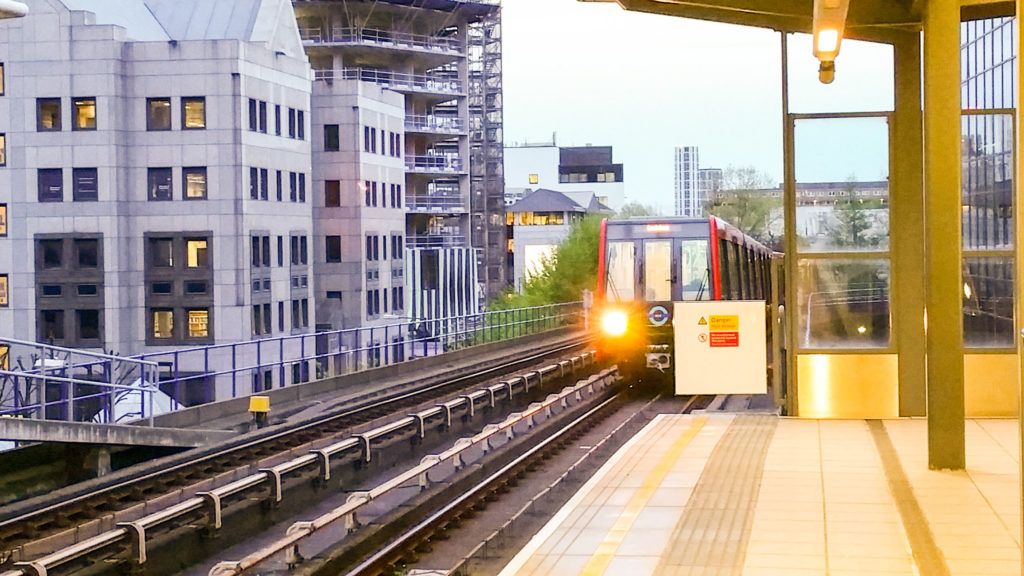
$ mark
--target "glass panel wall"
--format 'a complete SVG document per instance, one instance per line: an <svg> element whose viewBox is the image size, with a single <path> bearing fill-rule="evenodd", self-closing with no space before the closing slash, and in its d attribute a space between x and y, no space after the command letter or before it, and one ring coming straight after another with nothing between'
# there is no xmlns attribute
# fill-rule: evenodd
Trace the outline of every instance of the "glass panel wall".
<svg viewBox="0 0 1024 576"><path fill-rule="evenodd" d="M961 52L962 154L963 339L965 348L1014 350L1014 229L1015 100L1015 37L1017 33L1014 17L968 21L961 24L962 48Z"/></svg>
<svg viewBox="0 0 1024 576"><path fill-rule="evenodd" d="M797 342L800 349L891 349L889 230L889 114L798 116L794 126L795 141L797 273Z"/></svg>

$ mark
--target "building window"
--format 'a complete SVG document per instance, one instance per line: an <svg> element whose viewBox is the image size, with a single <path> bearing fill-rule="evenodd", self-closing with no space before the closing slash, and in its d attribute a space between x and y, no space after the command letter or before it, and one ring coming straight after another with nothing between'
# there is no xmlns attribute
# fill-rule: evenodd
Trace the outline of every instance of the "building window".
<svg viewBox="0 0 1024 576"><path fill-rule="evenodd" d="M185 282L185 290L186 294L207 294L207 283L202 281L195 281L193 282Z"/></svg>
<svg viewBox="0 0 1024 576"><path fill-rule="evenodd" d="M292 108L288 108L288 136L291 138L295 138L296 134L296 110Z"/></svg>
<svg viewBox="0 0 1024 576"><path fill-rule="evenodd" d="M0 133L0 166L6 166L6 138L4 133Z"/></svg>
<svg viewBox="0 0 1024 576"><path fill-rule="evenodd" d="M0 204L0 237L7 236L7 204Z"/></svg>
<svg viewBox="0 0 1024 576"><path fill-rule="evenodd" d="M270 246L270 236L262 236L262 247L261 262L264 267L269 267L271 263Z"/></svg>
<svg viewBox="0 0 1024 576"><path fill-rule="evenodd" d="M78 296L93 296L98 295L98 286L95 284L81 284L76 286L76 291Z"/></svg>
<svg viewBox="0 0 1024 576"><path fill-rule="evenodd" d="M79 268L85 268L94 269L99 268L99 239L74 239L74 245L77 257L77 263Z"/></svg>
<svg viewBox="0 0 1024 576"><path fill-rule="evenodd" d="M50 239L46 240L40 240L39 245L42 263L42 269L57 269L62 267L63 263L63 241L60 239Z"/></svg>
<svg viewBox="0 0 1024 576"><path fill-rule="evenodd" d="M95 97L89 97L87 98L76 98L72 100L74 114L73 119L72 130L96 130L97 127L96 122L96 101Z"/></svg>
<svg viewBox="0 0 1024 576"><path fill-rule="evenodd" d="M281 117L281 105L275 105L275 110L274 114L275 122L275 132L277 136L281 136L282 132Z"/></svg>
<svg viewBox="0 0 1024 576"><path fill-rule="evenodd" d="M82 340L98 340L100 336L100 317L99 310L76 310L77 339Z"/></svg>
<svg viewBox="0 0 1024 576"><path fill-rule="evenodd" d="M276 170L276 197L277 201L282 201L283 195L283 178L281 170Z"/></svg>
<svg viewBox="0 0 1024 576"><path fill-rule="evenodd" d="M73 186L73 201L98 201L97 168L74 168L72 172Z"/></svg>
<svg viewBox="0 0 1024 576"><path fill-rule="evenodd" d="M308 264L308 241L307 236L304 235L300 237L300 261L302 265ZM305 286L305 280L304 283Z"/></svg>
<svg viewBox="0 0 1024 576"><path fill-rule="evenodd" d="M306 198L306 177L305 173L299 173L298 176L298 202L305 202Z"/></svg>
<svg viewBox="0 0 1024 576"><path fill-rule="evenodd" d="M263 200L268 200L269 196L269 173L268 169L260 169L260 198Z"/></svg>
<svg viewBox="0 0 1024 576"><path fill-rule="evenodd" d="M209 265L209 256L208 241L203 238L192 238L186 240L186 267L191 268L207 268Z"/></svg>
<svg viewBox="0 0 1024 576"><path fill-rule="evenodd" d="M152 261L151 263L154 268L168 268L174 266L173 249L173 240L170 238L150 238L149 242Z"/></svg>
<svg viewBox="0 0 1024 576"><path fill-rule="evenodd" d="M278 304L278 330L282 333L285 329L285 317L284 302L280 301Z"/></svg>
<svg viewBox="0 0 1024 576"><path fill-rule="evenodd" d="M206 126L205 111L205 97L183 97L181 101L182 111L182 129L204 129Z"/></svg>
<svg viewBox="0 0 1024 576"><path fill-rule="evenodd" d="M4 64L0 61L0 96L4 95L4 86L5 78L4 73L5 69L4 68Z"/></svg>
<svg viewBox="0 0 1024 576"><path fill-rule="evenodd" d="M262 320L262 307L258 304L252 305L252 335L261 335L263 323Z"/></svg>
<svg viewBox="0 0 1024 576"><path fill-rule="evenodd" d="M257 107L257 101L251 98L248 100L249 116L249 130L254 132L258 130Z"/></svg>
<svg viewBox="0 0 1024 576"><path fill-rule="evenodd" d="M255 167L250 167L250 198L254 200L259 200L259 169Z"/></svg>
<svg viewBox="0 0 1024 576"><path fill-rule="evenodd" d="M259 267L261 264L261 257L260 255L261 249L260 237L256 236L251 236L251 267ZM254 283L254 290L259 288L255 286L259 283Z"/></svg>
<svg viewBox="0 0 1024 576"><path fill-rule="evenodd" d="M9 301L8 278L7 274L0 274L0 307L9 307Z"/></svg>
<svg viewBox="0 0 1024 576"><path fill-rule="evenodd" d="M61 168L54 169L39 169L37 174L38 182L38 202L63 202L63 173Z"/></svg>
<svg viewBox="0 0 1024 576"><path fill-rule="evenodd" d="M339 125L336 124L324 125L324 151L340 151L340 140Z"/></svg>
<svg viewBox="0 0 1024 576"><path fill-rule="evenodd" d="M168 339L173 338L173 310L169 309L152 309L153 325L153 337L157 339Z"/></svg>
<svg viewBox="0 0 1024 576"><path fill-rule="evenodd" d="M539 178L538 174L531 173L530 175L529 173L529 183L532 184L538 184Z"/></svg>
<svg viewBox="0 0 1024 576"><path fill-rule="evenodd" d="M188 328L188 338L209 338L209 310L204 308L202 309L191 309L187 310Z"/></svg>
<svg viewBox="0 0 1024 576"><path fill-rule="evenodd" d="M326 236L326 261L329 263L336 263L341 262L341 236Z"/></svg>
<svg viewBox="0 0 1024 576"><path fill-rule="evenodd" d="M297 173L293 172L289 173L290 196L290 200L294 203L297 199Z"/></svg>
<svg viewBox="0 0 1024 576"><path fill-rule="evenodd" d="M171 129L171 115L170 110L171 102L170 98L147 98L147 131L162 131Z"/></svg>
<svg viewBox="0 0 1024 576"><path fill-rule="evenodd" d="M60 131L62 128L61 115L61 98L37 98L37 131Z"/></svg>
<svg viewBox="0 0 1024 576"><path fill-rule="evenodd" d="M148 168L148 199L152 201L167 201L172 200L172 172L171 168Z"/></svg>
<svg viewBox="0 0 1024 576"><path fill-rule="evenodd" d="M186 167L182 169L182 177L184 192L184 199L188 200L205 199L207 196L207 172L205 167Z"/></svg>
<svg viewBox="0 0 1024 576"><path fill-rule="evenodd" d="M39 314L39 319L38 334L39 340L44 342L61 341L64 339L64 314L63 310L41 310Z"/></svg>
<svg viewBox="0 0 1024 576"><path fill-rule="evenodd" d="M300 110L297 113L297 136L299 140L304 140L304 124L305 126L304 117L304 111Z"/></svg>
<svg viewBox="0 0 1024 576"><path fill-rule="evenodd" d="M325 207L341 207L340 186L340 181L336 180L327 180L325 183Z"/></svg>
<svg viewBox="0 0 1024 576"><path fill-rule="evenodd" d="M259 131L263 133L267 133L267 103L264 101L259 101Z"/></svg>
<svg viewBox="0 0 1024 576"><path fill-rule="evenodd" d="M283 245L283 236L277 236L277 266L282 267L284 262Z"/></svg>

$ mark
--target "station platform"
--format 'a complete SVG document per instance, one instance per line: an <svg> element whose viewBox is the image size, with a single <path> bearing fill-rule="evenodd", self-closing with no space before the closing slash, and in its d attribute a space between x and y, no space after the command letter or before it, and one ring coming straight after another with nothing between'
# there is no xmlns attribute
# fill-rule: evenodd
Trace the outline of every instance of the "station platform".
<svg viewBox="0 0 1024 576"><path fill-rule="evenodd" d="M1014 419L970 420L966 423L967 471L929 471L927 463L927 420L817 420L781 418L773 414L708 412L689 414L660 414L631 439L592 477L502 571L500 575L640 575L849 576L870 574L893 575L1021 575L1019 425Z"/></svg>

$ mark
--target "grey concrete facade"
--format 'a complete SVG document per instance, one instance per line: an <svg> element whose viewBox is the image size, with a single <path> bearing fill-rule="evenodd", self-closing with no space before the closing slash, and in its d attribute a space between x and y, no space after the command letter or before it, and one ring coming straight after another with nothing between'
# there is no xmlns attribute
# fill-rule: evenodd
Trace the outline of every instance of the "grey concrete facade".
<svg viewBox="0 0 1024 576"><path fill-rule="evenodd" d="M249 339L257 333L252 306L261 299L276 302L312 301L311 266L286 266L281 253L266 266L250 251L251 237L308 238L312 233L311 192L294 198L272 185L274 173L293 174L306 188L311 170L309 138L310 70L301 48L289 3L277 0L253 1L239 7L227 2L205 3L205 14L191 3L124 1L122 6L100 5L96 13L77 10L74 1L33 0L28 17L0 22L0 57L4 75L0 109L0 134L4 135L6 163L0 169L0 203L6 204L6 237L0 238L0 273L9 275L7 307L0 307L0 325L12 327L12 336L29 340L51 340L56 344L138 353L170 346L200 345ZM71 242L83 237L100 237L99 257L103 281L92 305L75 284L77 265L96 267L73 251L45 262L40 239L55 238ZM260 111L277 107L303 119L292 133ZM62 286L38 286L37 269L63 271L69 280ZM311 331L313 322L273 322L271 333ZM168 246L166 282L151 274L162 246ZM82 324L83 306L99 312L99 330ZM64 313L62 322L41 314L47 306ZM79 295L64 308L58 302L77 288ZM252 102L257 110L255 130L250 127Z"/></svg>

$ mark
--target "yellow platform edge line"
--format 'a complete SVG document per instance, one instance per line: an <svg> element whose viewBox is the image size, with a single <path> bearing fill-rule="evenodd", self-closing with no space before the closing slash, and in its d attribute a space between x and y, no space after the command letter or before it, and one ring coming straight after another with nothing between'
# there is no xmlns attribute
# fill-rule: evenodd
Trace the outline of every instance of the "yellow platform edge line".
<svg viewBox="0 0 1024 576"><path fill-rule="evenodd" d="M644 509L675 463L692 440L703 427L707 420L707 416L700 416L692 422L690 426L671 446L654 468L644 480L640 488L636 491L587 563L580 572L580 576L602 576L611 563L619 547L640 513Z"/></svg>

